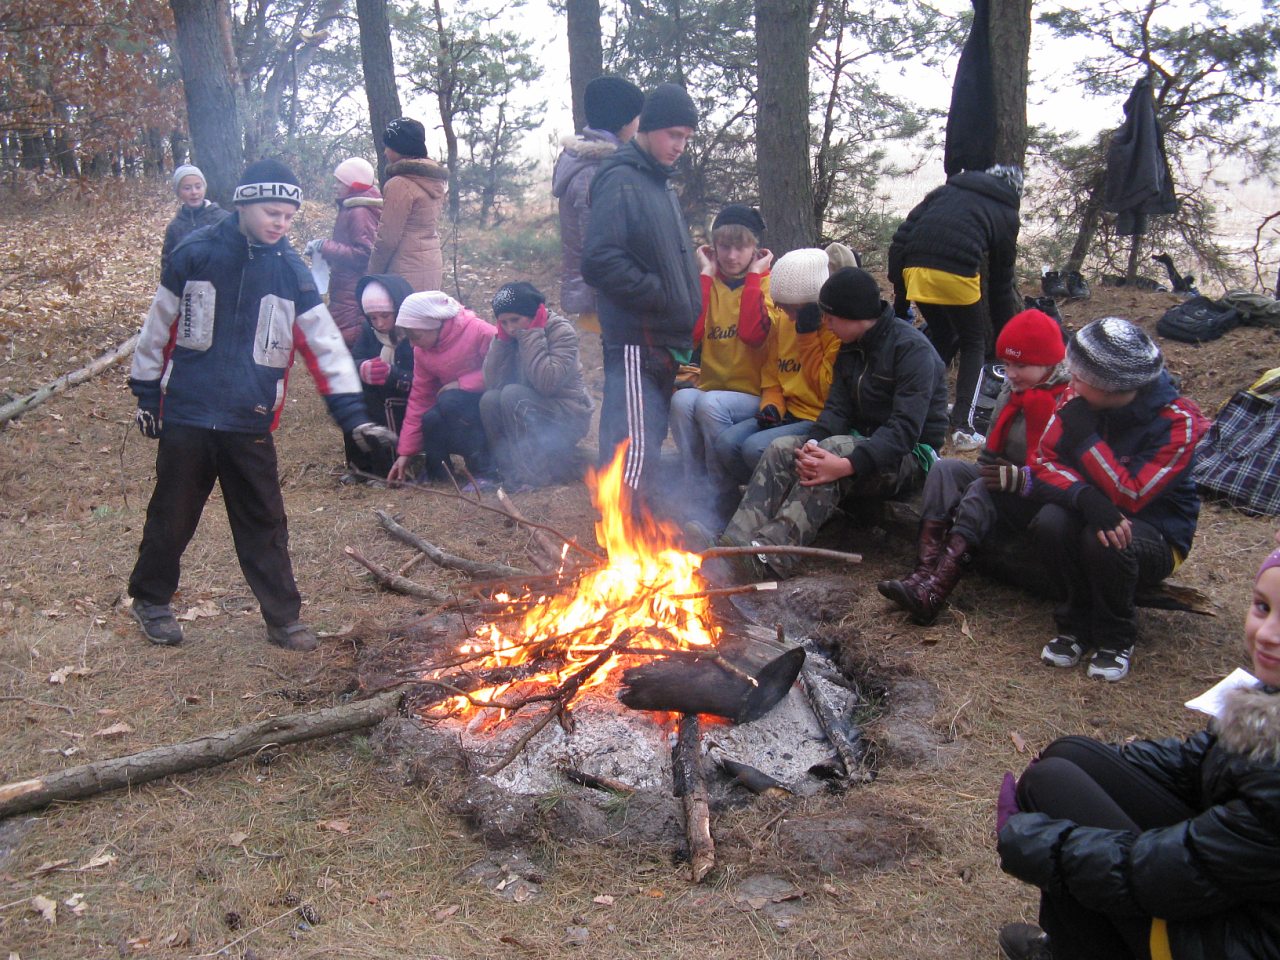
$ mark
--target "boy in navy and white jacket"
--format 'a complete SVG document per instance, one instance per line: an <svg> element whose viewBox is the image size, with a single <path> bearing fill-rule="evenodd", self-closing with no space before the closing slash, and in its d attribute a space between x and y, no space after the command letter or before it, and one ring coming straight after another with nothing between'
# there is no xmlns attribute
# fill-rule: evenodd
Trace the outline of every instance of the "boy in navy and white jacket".
<svg viewBox="0 0 1280 960"><path fill-rule="evenodd" d="M299 620L301 602L288 555L287 527L272 436L284 402L288 375L296 353L301 353L334 420L363 447L394 442L392 432L369 422L354 364L299 255L288 245L287 234L303 197L294 174L278 161L262 160L247 167L235 192L236 212L215 226L196 231L175 247L146 317L132 363L129 385L138 400L137 423L144 436L159 440L156 484L148 509L139 556L129 582L133 613L150 641L171 646L182 641L182 631L169 605L179 581L180 559L195 530L214 482L220 482L241 568L262 609L269 641L290 650L312 650L317 642L314 633Z"/></svg>

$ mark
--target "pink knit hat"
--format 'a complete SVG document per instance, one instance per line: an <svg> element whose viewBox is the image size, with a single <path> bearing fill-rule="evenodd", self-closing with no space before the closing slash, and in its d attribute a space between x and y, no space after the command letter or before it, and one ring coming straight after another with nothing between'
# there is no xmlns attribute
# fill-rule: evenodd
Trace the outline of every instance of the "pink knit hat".
<svg viewBox="0 0 1280 960"><path fill-rule="evenodd" d="M413 293L402 302L397 317L396 326L405 329L432 330L440 328L446 320L453 319L462 309L461 304L449 295L439 291Z"/></svg>
<svg viewBox="0 0 1280 960"><path fill-rule="evenodd" d="M1280 549L1275 550L1265 558L1260 567L1255 578L1255 583L1268 569L1280 567Z"/></svg>
<svg viewBox="0 0 1280 960"><path fill-rule="evenodd" d="M347 158L336 166L334 173L335 179L355 190L366 190L374 184L375 176L372 165L362 158Z"/></svg>
<svg viewBox="0 0 1280 960"><path fill-rule="evenodd" d="M380 313L390 313L396 310L392 296L385 286L377 281L370 281L364 287L361 294L361 306L365 314Z"/></svg>

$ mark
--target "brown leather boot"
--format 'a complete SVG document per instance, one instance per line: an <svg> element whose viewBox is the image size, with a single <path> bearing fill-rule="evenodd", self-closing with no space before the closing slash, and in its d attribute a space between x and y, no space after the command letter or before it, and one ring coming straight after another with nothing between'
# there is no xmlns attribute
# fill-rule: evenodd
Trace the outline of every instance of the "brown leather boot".
<svg viewBox="0 0 1280 960"><path fill-rule="evenodd" d="M959 534L952 532L947 538L935 569L916 585L903 592L904 606L912 615L912 621L918 625L928 625L932 624L972 559L972 546Z"/></svg>
<svg viewBox="0 0 1280 960"><path fill-rule="evenodd" d="M911 610L905 598L906 592L915 589L921 581L933 571L941 553L943 544L950 526L948 520L923 520L920 525L918 541L918 552L917 565L911 574L900 580L885 580L877 583L877 590L883 596L893 601L904 609Z"/></svg>

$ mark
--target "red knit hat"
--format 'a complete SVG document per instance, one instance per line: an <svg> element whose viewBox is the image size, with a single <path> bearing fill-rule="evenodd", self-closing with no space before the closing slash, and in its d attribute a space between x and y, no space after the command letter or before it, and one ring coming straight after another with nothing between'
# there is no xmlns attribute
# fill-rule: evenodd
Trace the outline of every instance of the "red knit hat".
<svg viewBox="0 0 1280 960"><path fill-rule="evenodd" d="M1065 358L1065 345L1061 328L1055 320L1040 310L1028 309L1013 316L1003 327L997 340L996 355L999 360L1038 366L1055 366Z"/></svg>

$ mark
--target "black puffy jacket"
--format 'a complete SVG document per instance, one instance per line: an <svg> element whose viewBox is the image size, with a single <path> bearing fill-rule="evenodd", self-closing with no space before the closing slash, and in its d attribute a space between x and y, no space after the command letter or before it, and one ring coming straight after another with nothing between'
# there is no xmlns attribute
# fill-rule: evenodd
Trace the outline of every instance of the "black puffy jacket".
<svg viewBox="0 0 1280 960"><path fill-rule="evenodd" d="M170 256L178 244L197 229L219 223L230 214L216 203L206 199L201 207L193 208L181 203L176 214L167 226L162 246L161 257L162 270L167 267Z"/></svg>
<svg viewBox="0 0 1280 960"><path fill-rule="evenodd" d="M936 351L920 331L894 316L891 306L882 302L882 317L856 342L843 344L835 358L832 379L825 406L809 434L819 439L855 431L867 437L867 442L858 444L848 458L859 475L894 473L902 459L921 441L939 450L945 441L947 426L947 389L944 366Z"/></svg>
<svg viewBox="0 0 1280 960"><path fill-rule="evenodd" d="M1007 182L982 171L964 171L949 178L946 183L930 192L909 214L895 232L888 254L888 274L898 300L906 304L902 271L909 267L931 268L967 278L986 272L986 292L992 320L997 330L1023 306L1016 287L1015 266L1020 225L1019 214L1020 197Z"/></svg>
<svg viewBox="0 0 1280 960"><path fill-rule="evenodd" d="M1280 956L1280 693L1254 688L1229 693L1222 718L1187 740L1140 741L1115 747L1119 755L1200 813L1193 818L1168 827L1136 833L1085 827L1036 812L1010 817L998 840L1003 870L1053 895L1069 894L1090 909L1111 915L1165 918L1173 960L1261 960Z"/></svg>
<svg viewBox="0 0 1280 960"><path fill-rule="evenodd" d="M631 141L603 161L590 187L591 214L584 245L582 276L596 291L602 338L607 345L639 345L685 349L692 348L692 334L701 306L701 288L690 236L675 191L669 181L672 172Z"/></svg>

